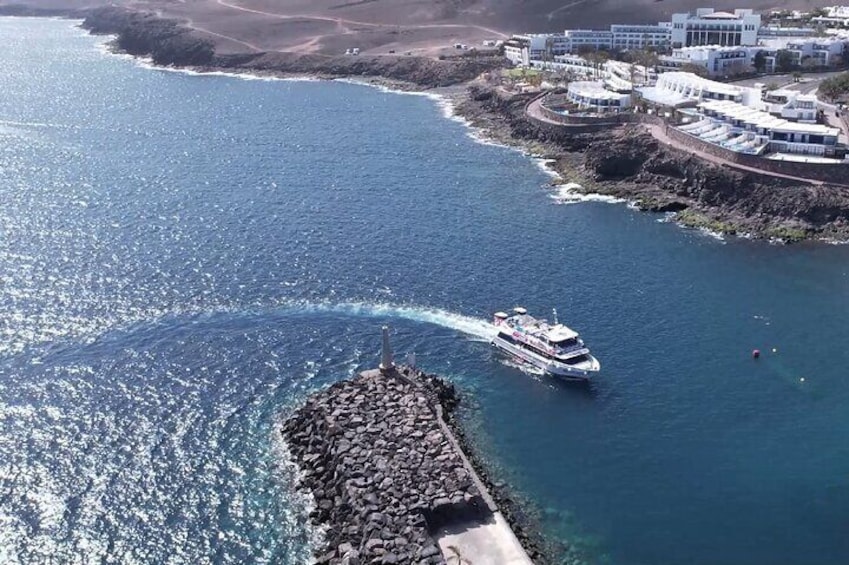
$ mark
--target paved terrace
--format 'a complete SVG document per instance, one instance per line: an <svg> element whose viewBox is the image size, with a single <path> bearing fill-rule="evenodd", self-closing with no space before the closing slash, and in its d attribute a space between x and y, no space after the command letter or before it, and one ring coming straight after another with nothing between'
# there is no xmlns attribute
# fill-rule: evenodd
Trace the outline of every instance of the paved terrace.
<svg viewBox="0 0 849 565"><path fill-rule="evenodd" d="M473 517L441 528L433 534L446 561L450 563L459 556L477 563L488 563L504 565L533 565L533 562L527 554L498 508L487 488L466 456L456 438L444 419L442 407L437 402L435 409L437 420L443 433L463 463L465 469L490 510L491 515L483 517ZM396 373L400 378L416 387L420 386L416 381L417 371L401 366ZM373 376L380 371L371 371Z"/></svg>

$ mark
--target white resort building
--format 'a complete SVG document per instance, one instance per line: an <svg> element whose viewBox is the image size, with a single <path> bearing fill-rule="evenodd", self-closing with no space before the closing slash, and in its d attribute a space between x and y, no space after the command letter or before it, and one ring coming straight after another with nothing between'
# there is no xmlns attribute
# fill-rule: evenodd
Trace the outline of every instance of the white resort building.
<svg viewBox="0 0 849 565"><path fill-rule="evenodd" d="M761 155L766 151L779 155L783 154L826 157L835 157L838 142L839 130L825 125L794 122L773 116L769 113L730 101L705 101L698 104L698 108L702 116L697 122L680 126L679 129L711 143L719 145L734 151Z"/></svg>
<svg viewBox="0 0 849 565"><path fill-rule="evenodd" d="M846 43L844 39L838 38L821 38L795 38L787 42L784 48L792 54L794 58L794 64L803 66L809 61L809 65L822 67L830 65L834 63L836 57L842 57Z"/></svg>
<svg viewBox="0 0 849 565"><path fill-rule="evenodd" d="M849 6L833 6L826 8L826 15L813 18L813 22L824 25L849 27Z"/></svg>
<svg viewBox="0 0 849 565"><path fill-rule="evenodd" d="M667 22L662 22L657 25L640 25L618 24L611 25L612 43L611 48L624 51L651 48L665 48L670 45L671 31L671 23Z"/></svg>
<svg viewBox="0 0 849 565"><path fill-rule="evenodd" d="M531 60L551 60L555 56L577 53L587 49L624 51L646 49L662 50L670 48L711 45L722 47L756 45L762 17L747 9L739 9L732 12L719 12L709 8L703 8L694 13L673 13L671 22L660 22L656 25L638 24L613 24L606 30L573 29L557 33L535 34L516 34L504 43L505 55L515 65L528 65Z"/></svg>
<svg viewBox="0 0 849 565"><path fill-rule="evenodd" d="M602 81L575 81L568 85L566 98L583 110L598 113L618 112L630 106L631 100L631 94L619 93L608 90Z"/></svg>
<svg viewBox="0 0 849 565"><path fill-rule="evenodd" d="M702 8L697 10L695 14L684 13L672 14L671 44L673 48L706 45L736 46L757 44L757 37L761 22L761 15L753 13L752 9L738 9L733 12L718 12L710 8Z"/></svg>
<svg viewBox="0 0 849 565"><path fill-rule="evenodd" d="M737 152L756 155L771 154L771 158L789 159L814 157L834 157L839 154L838 147L839 129L817 123L817 101L816 96L781 90L763 93L760 88L734 86L705 79L690 73L671 72L660 75L656 85L637 89L643 101L662 108L677 109L687 115L678 129L701 140Z"/></svg>
<svg viewBox="0 0 849 565"><path fill-rule="evenodd" d="M760 100L760 89L743 87L718 82L703 78L691 73L681 72L667 72L659 75L656 85L637 89L643 99L655 105L674 108L691 105L695 102L705 100L727 100L748 105L754 104Z"/></svg>
<svg viewBox="0 0 849 565"><path fill-rule="evenodd" d="M674 49L671 55L663 55L659 57L658 70L662 72L679 70L686 65L694 65L704 68L710 76L723 76L743 73L752 68L752 59L759 48L753 47L725 47L717 45L705 46L683 47Z"/></svg>

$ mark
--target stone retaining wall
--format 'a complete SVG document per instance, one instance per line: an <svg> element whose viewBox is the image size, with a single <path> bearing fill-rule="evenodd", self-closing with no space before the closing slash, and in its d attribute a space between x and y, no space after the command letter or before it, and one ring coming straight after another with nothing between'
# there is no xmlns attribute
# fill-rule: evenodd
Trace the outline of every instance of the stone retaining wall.
<svg viewBox="0 0 849 565"><path fill-rule="evenodd" d="M562 114L554 110L543 101L540 105L540 111L545 118L568 128L576 133L592 133L629 123L649 123L664 124L663 120L655 115L627 112L602 116L583 116ZM547 123L529 116L538 125Z"/></svg>

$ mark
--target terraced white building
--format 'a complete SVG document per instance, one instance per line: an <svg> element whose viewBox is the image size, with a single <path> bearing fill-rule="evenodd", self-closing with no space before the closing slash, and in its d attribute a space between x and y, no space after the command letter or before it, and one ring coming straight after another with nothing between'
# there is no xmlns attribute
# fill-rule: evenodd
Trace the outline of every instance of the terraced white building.
<svg viewBox="0 0 849 565"><path fill-rule="evenodd" d="M671 72L661 74L656 85L637 89L642 99L652 105L676 109L687 114L687 122L677 127L682 131L709 143L737 152L756 155L832 157L837 153L840 129L816 123L817 101L815 96L789 91L774 91L764 95L759 88L740 87L708 80L689 73Z"/></svg>

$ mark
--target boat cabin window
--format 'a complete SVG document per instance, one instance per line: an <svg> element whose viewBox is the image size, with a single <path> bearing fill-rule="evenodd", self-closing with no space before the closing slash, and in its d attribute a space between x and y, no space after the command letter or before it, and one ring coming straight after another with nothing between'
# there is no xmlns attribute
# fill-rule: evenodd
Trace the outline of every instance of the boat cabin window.
<svg viewBox="0 0 849 565"><path fill-rule="evenodd" d="M588 355L584 354L577 356L564 360L563 363L570 365L575 365L589 360Z"/></svg>
<svg viewBox="0 0 849 565"><path fill-rule="evenodd" d="M570 339L563 340L556 342L551 342L555 347L564 348L568 348L577 345L577 338L568 338Z"/></svg>

